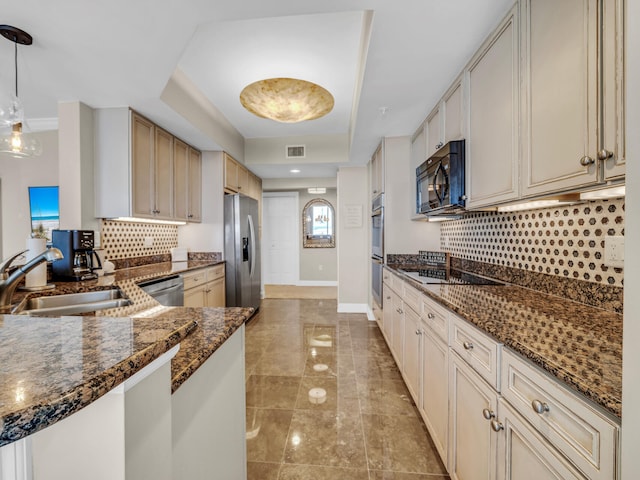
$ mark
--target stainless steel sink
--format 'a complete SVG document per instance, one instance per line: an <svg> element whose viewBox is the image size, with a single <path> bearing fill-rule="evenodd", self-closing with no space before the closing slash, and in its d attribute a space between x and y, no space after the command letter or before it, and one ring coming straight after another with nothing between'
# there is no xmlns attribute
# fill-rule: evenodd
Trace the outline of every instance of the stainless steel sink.
<svg viewBox="0 0 640 480"><path fill-rule="evenodd" d="M125 297L120 289L103 290L32 298L25 299L11 312L15 314L34 315L51 315L56 316L65 315L69 315L125 306L129 305L133 302Z"/></svg>

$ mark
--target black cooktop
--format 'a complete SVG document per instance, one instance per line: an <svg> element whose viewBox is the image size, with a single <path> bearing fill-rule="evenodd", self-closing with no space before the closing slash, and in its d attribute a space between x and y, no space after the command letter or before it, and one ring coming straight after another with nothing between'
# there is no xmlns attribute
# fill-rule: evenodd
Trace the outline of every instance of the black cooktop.
<svg viewBox="0 0 640 480"><path fill-rule="evenodd" d="M420 267L422 268L410 268L400 269L398 270L415 280L424 284L450 284L473 285L493 285L497 286L506 285L504 282L461 270L451 269Z"/></svg>

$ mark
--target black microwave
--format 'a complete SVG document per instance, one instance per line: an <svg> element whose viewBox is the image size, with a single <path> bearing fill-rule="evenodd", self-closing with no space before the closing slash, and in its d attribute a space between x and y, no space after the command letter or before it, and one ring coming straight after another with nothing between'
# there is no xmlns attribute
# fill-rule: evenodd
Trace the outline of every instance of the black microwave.
<svg viewBox="0 0 640 480"><path fill-rule="evenodd" d="M416 169L416 176L417 212L428 216L435 215L460 214L465 208L465 140L450 141L442 147Z"/></svg>

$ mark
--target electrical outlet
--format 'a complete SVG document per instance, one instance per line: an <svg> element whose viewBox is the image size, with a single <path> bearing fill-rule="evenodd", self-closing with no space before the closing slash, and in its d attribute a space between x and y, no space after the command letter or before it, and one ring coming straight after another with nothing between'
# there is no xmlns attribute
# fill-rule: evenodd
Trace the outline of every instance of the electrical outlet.
<svg viewBox="0 0 640 480"><path fill-rule="evenodd" d="M152 237L147 237L144 237L144 246L145 248L149 248L153 247L154 242L154 238Z"/></svg>
<svg viewBox="0 0 640 480"><path fill-rule="evenodd" d="M609 267L620 268L624 268L624 236L606 236L604 242L605 240L604 264Z"/></svg>

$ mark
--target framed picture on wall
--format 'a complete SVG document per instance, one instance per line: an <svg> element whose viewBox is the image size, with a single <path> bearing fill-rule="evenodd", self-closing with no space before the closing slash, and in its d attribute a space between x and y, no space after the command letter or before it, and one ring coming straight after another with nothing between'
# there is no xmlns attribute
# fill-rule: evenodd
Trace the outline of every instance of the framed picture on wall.
<svg viewBox="0 0 640 480"><path fill-rule="evenodd" d="M59 201L59 186L28 186L30 211L31 227L31 234L33 237L46 238L48 243L51 243L52 229L58 229L60 224Z"/></svg>

